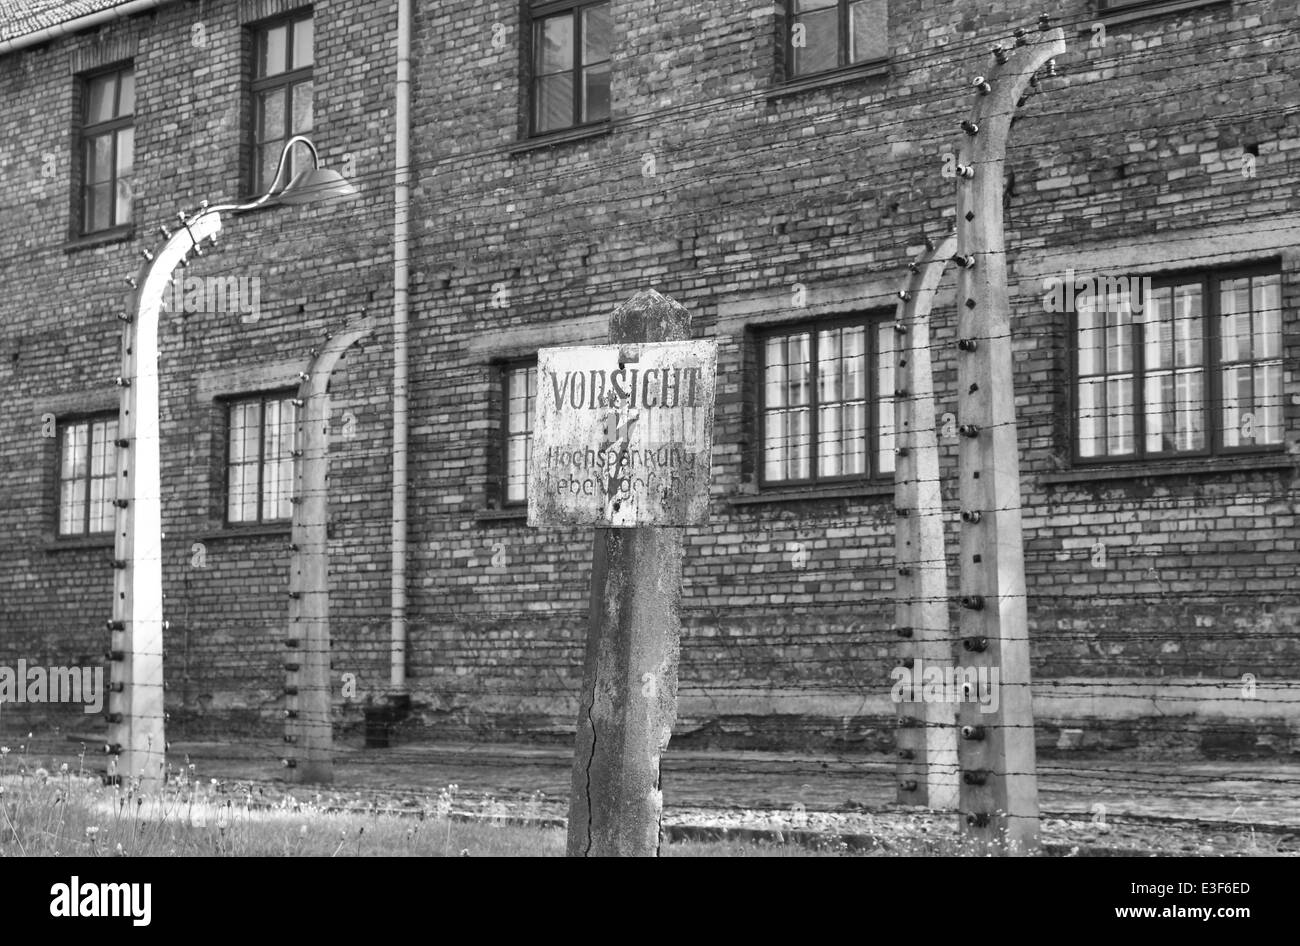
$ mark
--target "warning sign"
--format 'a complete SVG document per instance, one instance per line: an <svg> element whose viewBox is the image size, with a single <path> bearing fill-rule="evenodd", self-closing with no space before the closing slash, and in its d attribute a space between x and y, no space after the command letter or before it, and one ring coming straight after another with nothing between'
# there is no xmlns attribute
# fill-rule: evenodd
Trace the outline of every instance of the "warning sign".
<svg viewBox="0 0 1300 946"><path fill-rule="evenodd" d="M651 526L680 526L702 523L707 518L716 376L716 343L708 340L541 349L538 354L536 411L529 488L529 525Z"/></svg>

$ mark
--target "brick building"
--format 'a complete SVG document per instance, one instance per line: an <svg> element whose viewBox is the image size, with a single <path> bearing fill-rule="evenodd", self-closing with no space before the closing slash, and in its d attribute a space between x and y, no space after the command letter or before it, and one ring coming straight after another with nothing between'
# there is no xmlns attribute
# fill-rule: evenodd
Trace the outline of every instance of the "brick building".
<svg viewBox="0 0 1300 946"><path fill-rule="evenodd" d="M990 47L1045 12L1066 29L1070 50L1016 120L1009 159L1007 215L1030 616L1040 745L1133 746L1287 754L1300 747L1297 455L1300 431L1296 162L1300 32L1285 0L908 0L471 2L413 5L408 212L398 198L398 4L331 0L90 0L0 5L0 381L7 393L0 408L0 665L100 663L111 593L113 464L124 281L181 207L263 193L284 140L301 132L360 188L360 199L341 206L261 209L230 223L217 250L185 269L161 330L166 675L172 734L274 734L283 704L292 393L318 339L364 310L379 317L380 330L333 375L330 599L338 728L356 728L366 707L409 694L404 739L548 738L571 734L582 659L591 538L579 530L531 529L524 522L534 355L540 347L602 341L612 308L646 285L679 300L720 350L711 525L688 532L679 740L727 745L885 747L891 743L893 533L890 351L895 294L925 237L946 234L954 211L953 155ZM393 688L393 457L407 440L404 687ZM409 221L409 400L394 409L395 218ZM954 410L952 279L940 293L934 342L940 415ZM6 720L94 732L101 722L34 705L5 707ZM1089 307L1068 291L1107 278L1110 305ZM952 471L954 417L944 416L944 471Z"/></svg>

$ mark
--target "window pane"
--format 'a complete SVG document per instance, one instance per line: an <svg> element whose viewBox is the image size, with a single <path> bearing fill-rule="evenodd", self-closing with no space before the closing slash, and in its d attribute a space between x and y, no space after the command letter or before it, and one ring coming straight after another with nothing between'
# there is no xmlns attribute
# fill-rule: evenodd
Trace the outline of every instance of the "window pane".
<svg viewBox="0 0 1300 946"><path fill-rule="evenodd" d="M313 42L314 38L314 27L312 18L307 18L293 24L293 44L291 68L298 69L311 65L314 60Z"/></svg>
<svg viewBox="0 0 1300 946"><path fill-rule="evenodd" d="M807 332L794 335L771 337L765 343L764 477L774 481L809 478L810 474L811 454L811 415L808 407L811 395L811 336Z"/></svg>
<svg viewBox="0 0 1300 946"><path fill-rule="evenodd" d="M1132 370L1133 340L1131 314L1125 306L1115 311L1105 312L1107 331L1106 368L1107 372L1127 372Z"/></svg>
<svg viewBox="0 0 1300 946"><path fill-rule="evenodd" d="M257 514L256 493L257 468L248 464L229 467L227 476L228 488L227 519L232 522L256 521Z"/></svg>
<svg viewBox="0 0 1300 946"><path fill-rule="evenodd" d="M1134 451L1134 422L1133 381L1131 376L1110 377L1106 384L1107 454L1113 456L1129 455Z"/></svg>
<svg viewBox="0 0 1300 946"><path fill-rule="evenodd" d="M888 0L857 0L849 6L850 22L849 34L851 45L848 62L854 63L883 58L888 55Z"/></svg>
<svg viewBox="0 0 1300 946"><path fill-rule="evenodd" d="M87 184L95 184L110 181L113 177L112 157L113 145L113 135L106 134L87 139L85 143L85 175L84 179Z"/></svg>
<svg viewBox="0 0 1300 946"><path fill-rule="evenodd" d="M1173 316L1175 327L1176 349L1175 362L1178 367L1202 366L1204 362L1203 349L1204 330L1202 306L1202 290L1199 283L1177 287L1174 291L1175 302Z"/></svg>
<svg viewBox="0 0 1300 946"><path fill-rule="evenodd" d="M1104 455L1105 420L1104 415L1104 383L1100 380L1095 379L1082 382L1079 387L1078 424L1078 452L1081 457L1095 457Z"/></svg>
<svg viewBox="0 0 1300 946"><path fill-rule="evenodd" d="M82 499L82 493L83 483L75 481L64 481L61 486L60 499L59 526L59 534L63 535L80 534L83 529L85 508Z"/></svg>
<svg viewBox="0 0 1300 946"><path fill-rule="evenodd" d="M313 83L309 80L294 85L291 90L292 104L292 124L289 130L292 135L303 134L311 131L313 126ZM295 174L310 167L310 158L305 147L295 147ZM302 162L302 167L297 166L297 162Z"/></svg>
<svg viewBox="0 0 1300 946"><path fill-rule="evenodd" d="M261 93L260 98L261 107L259 111L260 119L258 130L258 140L263 142L284 138L285 124L285 104L286 92L285 88L281 87Z"/></svg>
<svg viewBox="0 0 1300 946"><path fill-rule="evenodd" d="M114 448L112 442L116 432L116 422L101 422L94 423L91 445L90 472L91 477L102 478L106 475L112 475L112 469L114 465Z"/></svg>
<svg viewBox="0 0 1300 946"><path fill-rule="evenodd" d="M88 430L87 424L73 424L63 428L61 474L61 478L69 479L82 475L85 471L86 457L86 445Z"/></svg>
<svg viewBox="0 0 1300 946"><path fill-rule="evenodd" d="M1088 376L1104 373L1103 346L1103 333L1101 316L1094 310L1081 308L1077 314L1077 340L1080 376Z"/></svg>
<svg viewBox="0 0 1300 946"><path fill-rule="evenodd" d="M568 127L573 124L573 79L571 74L562 74L537 79L535 85L536 112L535 117L535 130L539 132Z"/></svg>
<svg viewBox="0 0 1300 946"><path fill-rule="evenodd" d="M258 175L257 190L264 191L274 183L274 179L284 139L273 139L257 147Z"/></svg>
<svg viewBox="0 0 1300 946"><path fill-rule="evenodd" d="M536 366L509 369L507 376L507 404L506 417L507 431L506 454L506 500L512 502L521 502L527 500L527 477L529 464L531 460L533 417L536 394Z"/></svg>
<svg viewBox="0 0 1300 946"><path fill-rule="evenodd" d="M262 35L261 52L258 65L258 76L265 77L275 75L287 70L286 56L288 37L288 26L283 24L266 30Z"/></svg>
<svg viewBox="0 0 1300 946"><path fill-rule="evenodd" d="M135 94L133 72L125 69L120 75L119 83L118 106L116 112L117 117L128 116L134 114Z"/></svg>
<svg viewBox="0 0 1300 946"><path fill-rule="evenodd" d="M117 73L111 73L90 79L88 86L86 122L92 124L110 120L114 117L115 98L117 87Z"/></svg>
<svg viewBox="0 0 1300 946"><path fill-rule="evenodd" d="M1205 446L1203 426L1201 420L1203 413L1203 371L1164 372L1148 376L1145 385L1145 400L1146 450L1150 453L1171 453L1202 450Z"/></svg>
<svg viewBox="0 0 1300 946"><path fill-rule="evenodd" d="M1231 367L1223 370L1221 375L1222 399L1221 422L1223 426L1223 435L1224 445L1228 447L1243 446L1243 414L1251 413L1252 401L1252 371L1246 367Z"/></svg>
<svg viewBox="0 0 1300 946"><path fill-rule="evenodd" d="M609 61L612 42L612 19L608 3L586 8L582 13L582 23L583 45L582 64L586 65Z"/></svg>
<svg viewBox="0 0 1300 946"><path fill-rule="evenodd" d="M1145 312L1145 366L1148 371L1171 368L1174 358L1174 327L1172 307L1168 300L1172 297L1172 289L1167 288L1154 291L1152 298L1147 300L1147 308Z"/></svg>
<svg viewBox="0 0 1300 946"><path fill-rule="evenodd" d="M283 519L292 517L292 506L294 462L292 455L296 439L297 413L291 399L270 399L265 404L263 437L264 467L263 471L262 514L264 519Z"/></svg>
<svg viewBox="0 0 1300 946"><path fill-rule="evenodd" d="M840 346L842 329L818 332L818 399L821 404L841 400L840 388L842 379L840 367L842 359Z"/></svg>
<svg viewBox="0 0 1300 946"><path fill-rule="evenodd" d="M581 119L584 123L608 119L610 112L610 66L606 64L584 70L582 113Z"/></svg>
<svg viewBox="0 0 1300 946"><path fill-rule="evenodd" d="M87 231L96 231L106 229L112 225L113 196L114 188L113 184L99 184L86 189L85 214Z"/></svg>
<svg viewBox="0 0 1300 946"><path fill-rule="evenodd" d="M838 67L838 11L834 5L825 9L796 16L792 22L791 43L793 58L793 75L803 75L831 69Z"/></svg>
<svg viewBox="0 0 1300 946"><path fill-rule="evenodd" d="M574 66L574 32L573 15L570 13L544 19L538 24L536 32L535 75L542 76L572 70Z"/></svg>
<svg viewBox="0 0 1300 946"><path fill-rule="evenodd" d="M1225 362L1243 361L1251 358L1250 291L1250 279L1223 280L1220 287L1221 323L1221 345L1222 357Z"/></svg>
<svg viewBox="0 0 1300 946"><path fill-rule="evenodd" d="M1282 340L1280 298L1280 276L1272 275L1265 277L1256 277L1253 281L1252 306L1254 314L1254 351L1257 358L1280 358Z"/></svg>
<svg viewBox="0 0 1300 946"><path fill-rule="evenodd" d="M818 475L826 477L853 475L866 472L866 448L862 419L865 415L865 402L848 400L846 380L851 372L860 377L865 371L864 343L865 329L859 325L819 331L817 340L818 460Z"/></svg>
<svg viewBox="0 0 1300 946"><path fill-rule="evenodd" d="M898 355L897 347L899 336L892 323L887 321L879 324L876 331L877 346L876 353L877 375L877 473L892 473L895 468L896 433L894 420L896 401L894 394L896 388L895 371ZM862 438L865 445L866 431L866 413L864 401L861 417ZM865 396L865 389L862 394L853 396Z"/></svg>
<svg viewBox="0 0 1300 946"><path fill-rule="evenodd" d="M809 411L805 408L797 410L784 410L769 413L766 419L764 448L765 478L773 481L805 479L809 476L810 454Z"/></svg>
<svg viewBox="0 0 1300 946"><path fill-rule="evenodd" d="M1253 380L1255 397L1253 416L1253 443L1258 446L1282 444L1282 406L1283 400L1281 363L1273 362L1256 366Z"/></svg>
<svg viewBox="0 0 1300 946"><path fill-rule="evenodd" d="M117 132L116 136L117 152L117 166L115 170L115 177L130 177L133 170L133 141L134 137L133 128L127 127Z"/></svg>

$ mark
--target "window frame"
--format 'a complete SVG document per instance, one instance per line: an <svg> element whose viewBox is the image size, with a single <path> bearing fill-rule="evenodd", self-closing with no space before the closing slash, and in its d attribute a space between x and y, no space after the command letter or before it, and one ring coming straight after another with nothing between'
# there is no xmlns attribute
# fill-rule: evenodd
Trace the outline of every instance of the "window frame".
<svg viewBox="0 0 1300 946"><path fill-rule="evenodd" d="M268 401L298 400L297 388L277 388L263 391L233 395L219 399L224 417L224 438L222 449L223 490L222 495L222 526L229 529L258 528L290 524L293 518L292 501L289 517L266 517L264 506L264 494L266 463L266 405ZM256 487L257 505L257 519L230 519L231 479L231 437L234 426L232 422L232 411L235 406L255 402L259 403L258 428L258 457L257 462L258 478ZM296 428L290 454L294 462L294 476L297 472L297 462L302 452ZM296 418L295 427L301 427L301 413ZM303 406L294 406L297 411L303 411Z"/></svg>
<svg viewBox="0 0 1300 946"><path fill-rule="evenodd" d="M78 75L78 122L74 138L75 160L78 171L76 185L76 238L95 238L129 229L133 226L135 204L133 192L131 211L124 220L117 220L117 185L120 178L119 170L118 135L125 128L132 128L132 177L134 177L135 159L134 135L136 114L134 60L128 59ZM92 229L94 216L90 193L93 187L88 180L90 168L86 153L87 141L105 135L111 137L110 222L104 228ZM114 117L100 122L89 122L90 86L95 81L115 74L113 109ZM128 115L118 114L121 106L122 74L131 73L133 92L133 109Z"/></svg>
<svg viewBox="0 0 1300 946"><path fill-rule="evenodd" d="M91 486L95 478L90 470L94 447L94 428L97 423L111 421L119 426L114 434L120 434L120 410L99 410L79 412L57 417L55 421L55 510L54 535L58 541L72 541L107 537L114 534L116 518L115 512L107 529L90 530L90 500ZM63 512L63 486L66 481L63 475L64 457L64 431L69 427L83 425L87 426L85 491L83 498L83 512L80 532L62 532ZM113 472L107 479L114 483L113 500L107 500L111 505L118 496L117 441L121 438L115 435L110 442Z"/></svg>
<svg viewBox="0 0 1300 946"><path fill-rule="evenodd" d="M510 381L512 372L530 369L536 371L538 363L536 355L497 362L497 394L500 406L498 438L499 475L496 496L498 508L505 510L525 508L528 504L528 477L526 472L523 499L511 499L509 495L509 448L511 436L510 423ZM528 440L535 440L535 427L528 431Z"/></svg>
<svg viewBox="0 0 1300 946"><path fill-rule="evenodd" d="M842 74L851 74L856 71L878 66L889 59L888 38L889 4L886 0L886 19L885 28L887 52L883 55L854 62L847 62L851 40L850 7L855 0L835 0L837 15L837 65L826 69L799 73L795 71L796 56L793 41L793 30L796 24L795 0L784 0L783 25L784 82L795 83Z"/></svg>
<svg viewBox="0 0 1300 946"><path fill-rule="evenodd" d="M760 490L812 489L845 484L880 483L892 481L895 471L882 472L879 468L880 395L877 376L881 367L877 341L880 326L894 321L894 313L879 310L787 322L759 327L752 331L756 347L756 399L757 407L754 468L755 481ZM864 331L866 422L866 473L824 477L818 474L819 419L817 335L820 331L849 326L861 326ZM800 334L804 332L810 335L810 374L809 477L798 479L768 479L766 472L766 440L768 411L766 378L767 370L766 342L771 338Z"/></svg>
<svg viewBox="0 0 1300 946"><path fill-rule="evenodd" d="M527 11L528 42L525 53L525 70L527 77L527 122L528 138L544 138L574 134L601 128L612 123L613 108L612 94L609 113L603 118L584 122L580 120L583 89L582 74L585 66L582 60L582 10L602 5L609 8L613 30L613 0L545 0L545 2L534 2ZM537 59L539 31L542 20L566 14L573 14L573 40L574 60L570 72L572 79L571 124L545 130L538 130L538 82ZM612 89L614 39L612 35L609 58L603 61L609 63Z"/></svg>
<svg viewBox="0 0 1300 946"><path fill-rule="evenodd" d="M1087 469L1110 466L1176 463L1187 460L1241 456L1265 456L1286 451L1285 434L1278 444L1229 447L1224 444L1225 437L1221 417L1223 393L1222 373L1221 283L1235 279L1270 275L1279 277L1279 306L1282 302L1285 288L1284 272L1280 264L1267 262L1220 268L1176 271L1154 274L1132 274L1132 278L1151 277L1153 290L1199 282L1202 294L1202 346L1205 377L1201 406L1206 447L1196 451L1148 452L1145 448L1147 418L1145 386L1147 382L1145 320L1133 323L1132 354L1134 437L1135 451L1129 455L1082 456L1079 432L1080 388L1081 381L1077 309L1068 312L1068 351L1070 456L1072 467ZM1281 306L1281 359L1285 365L1286 330L1285 307Z"/></svg>
<svg viewBox="0 0 1300 946"><path fill-rule="evenodd" d="M262 181L260 156L264 141L258 139L263 127L264 93L277 89L285 89L284 127L282 136L271 140L286 142L297 134L305 134L315 130L315 97L316 27L313 7L306 6L248 25L251 47L248 76L249 128L248 142L249 166L249 195L261 196L275 181ZM270 76L258 76L264 46L271 31L282 26L286 27L285 62L292 66L296 29L301 22L312 22L312 62L309 66L290 68ZM312 129L304 132L293 131L292 90L306 81L311 83L313 103ZM298 158L291 152L287 169L291 180Z"/></svg>

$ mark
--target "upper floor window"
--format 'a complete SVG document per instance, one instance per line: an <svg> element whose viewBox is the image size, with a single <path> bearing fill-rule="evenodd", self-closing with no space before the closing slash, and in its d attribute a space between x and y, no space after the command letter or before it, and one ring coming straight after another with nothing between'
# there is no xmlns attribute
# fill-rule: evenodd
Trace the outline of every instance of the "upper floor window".
<svg viewBox="0 0 1300 946"><path fill-rule="evenodd" d="M118 416L113 413L58 424L60 445L58 534L62 536L83 535L111 532L114 527L113 502L116 497L116 445Z"/></svg>
<svg viewBox="0 0 1300 946"><path fill-rule="evenodd" d="M502 496L503 504L519 504L528 501L527 484L533 444L533 422L536 399L537 370L535 362L504 365L501 373L504 410L503 429L503 459Z"/></svg>
<svg viewBox="0 0 1300 946"><path fill-rule="evenodd" d="M1087 280L1075 302L1076 456L1083 462L1191 456L1280 449L1283 441L1281 278L1276 269L1196 274L1159 278L1108 279L1105 289Z"/></svg>
<svg viewBox="0 0 1300 946"><path fill-rule="evenodd" d="M310 13L258 27L254 34L254 74L251 86L253 109L253 193L262 194L272 185L279 158L285 143L293 136L310 132L313 126L313 23ZM291 153L282 184L288 183L299 172L307 169L305 149L297 148Z"/></svg>
<svg viewBox="0 0 1300 946"><path fill-rule="evenodd" d="M81 227L84 235L130 224L133 198L132 182L134 149L134 83L132 67L126 66L86 78L84 82L84 109L81 127Z"/></svg>
<svg viewBox="0 0 1300 946"><path fill-rule="evenodd" d="M893 379L894 332L890 321L858 317L834 323L815 323L763 333L759 338L761 365L761 480L765 485L827 482L892 474L894 468Z"/></svg>
<svg viewBox="0 0 1300 946"><path fill-rule="evenodd" d="M227 500L227 523L257 523L291 518L298 411L293 393L280 392L232 401L228 405Z"/></svg>
<svg viewBox="0 0 1300 946"><path fill-rule="evenodd" d="M834 70L885 58L888 54L888 0L787 0L787 74L791 79Z"/></svg>
<svg viewBox="0 0 1300 946"><path fill-rule="evenodd" d="M609 2L562 3L537 7L532 18L532 134L540 134L608 120L610 116L610 56L612 41L612 22Z"/></svg>

